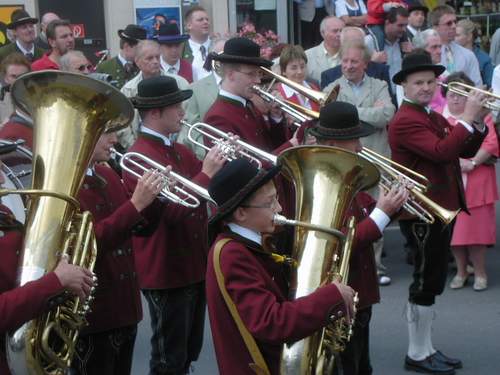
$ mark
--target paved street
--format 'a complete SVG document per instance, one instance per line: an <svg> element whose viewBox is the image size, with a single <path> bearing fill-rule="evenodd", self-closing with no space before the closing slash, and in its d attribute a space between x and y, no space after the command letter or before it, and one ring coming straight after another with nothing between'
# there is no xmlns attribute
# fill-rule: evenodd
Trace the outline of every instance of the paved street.
<svg viewBox="0 0 500 375"><path fill-rule="evenodd" d="M467 288L460 290L450 290L448 286L436 305L436 317L434 327L434 346L445 353L461 358L464 363L464 369L457 371L457 375L500 375L499 355L500 351L500 274L500 247L498 246L488 252L488 271L490 288L483 292L474 292L470 282ZM403 240L398 230L389 229L386 233L385 245L387 256L383 261L388 268L393 281L392 285L382 288L382 302L375 307L372 321L371 350L375 375L388 375L411 374L403 369L403 360L407 347L407 327L403 314L411 272L411 267L405 264L402 247ZM149 358L149 337L150 333L148 313L145 309L145 317L140 327L135 349L133 374L147 374L147 365ZM217 374L217 367L207 319L205 342L199 361L195 365L195 374L202 375ZM454 275L450 271L450 278ZM499 213L497 208L497 218Z"/></svg>

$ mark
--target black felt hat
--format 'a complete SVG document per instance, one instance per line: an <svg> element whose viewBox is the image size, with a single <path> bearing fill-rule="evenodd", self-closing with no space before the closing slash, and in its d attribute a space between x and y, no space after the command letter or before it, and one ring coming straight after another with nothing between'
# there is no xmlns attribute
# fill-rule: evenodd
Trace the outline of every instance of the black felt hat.
<svg viewBox="0 0 500 375"><path fill-rule="evenodd" d="M260 57L260 46L248 38L238 37L230 39L225 43L223 52L219 54L211 54L211 59L225 63L236 63L269 67L273 66L273 62Z"/></svg>
<svg viewBox="0 0 500 375"><path fill-rule="evenodd" d="M208 187L208 191L212 199L217 203L218 209L216 214L209 220L209 232L214 232L222 220L231 213L247 198L279 173L282 167L274 166L268 170L264 169L259 169L247 159L241 158L229 162L222 167L212 178Z"/></svg>
<svg viewBox="0 0 500 375"><path fill-rule="evenodd" d="M157 35L155 37L160 44L178 44L183 42L189 39L191 37L187 34L180 34L179 26L175 23L169 23L165 24L161 24L158 31Z"/></svg>
<svg viewBox="0 0 500 375"><path fill-rule="evenodd" d="M405 80L408 75L416 72L425 71L432 71L435 73L436 77L440 75L445 71L445 66L433 64L430 54L426 53L410 53L403 58L401 71L400 71L393 76L392 80L395 84L399 84Z"/></svg>
<svg viewBox="0 0 500 375"><path fill-rule="evenodd" d="M11 21L7 26L8 29L15 29L17 26L28 23L34 24L38 23L38 19L30 16L24 9L16 9L11 15Z"/></svg>
<svg viewBox="0 0 500 375"><path fill-rule="evenodd" d="M349 103L338 101L337 101L326 104L320 111L319 121L316 126L310 128L309 133L310 134L319 138L326 139L348 140L367 136L375 132L375 128L371 125L365 122L359 120L358 112L355 106Z"/></svg>
<svg viewBox="0 0 500 375"><path fill-rule="evenodd" d="M138 91L136 96L130 99L135 108L142 109L162 108L168 106L187 100L192 96L193 90L180 90L178 87L177 82L174 78L165 76L158 76L145 79L140 82L138 86Z"/></svg>
<svg viewBox="0 0 500 375"><path fill-rule="evenodd" d="M147 31L143 27L133 24L128 24L125 29L122 29L118 30L118 35L119 37L128 41L136 42L147 39Z"/></svg>
<svg viewBox="0 0 500 375"><path fill-rule="evenodd" d="M417 0L409 0L411 1L407 1L408 8L408 12L410 13L413 11L418 10L423 11L426 16L429 10L429 9L419 1Z"/></svg>

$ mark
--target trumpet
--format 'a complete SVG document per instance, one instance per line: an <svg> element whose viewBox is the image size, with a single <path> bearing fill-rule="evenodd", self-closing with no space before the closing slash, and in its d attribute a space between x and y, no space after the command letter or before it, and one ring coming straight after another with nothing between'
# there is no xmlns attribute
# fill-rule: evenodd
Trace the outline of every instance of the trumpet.
<svg viewBox="0 0 500 375"><path fill-rule="evenodd" d="M242 157L246 158L260 169L263 166L261 160L267 161L276 166L277 161L277 157L274 155L261 150L258 148L240 140L236 140L236 144L242 148L238 151L235 146L229 142L229 136L224 132L208 124L200 122L191 124L181 119L181 124L186 126L189 128L188 135L188 139L194 144L208 151L210 148L203 143L196 140L193 132L197 132L209 139L212 144L220 147L226 160L230 161Z"/></svg>
<svg viewBox="0 0 500 375"><path fill-rule="evenodd" d="M177 204L190 208L195 208L200 205L200 201L193 193L210 202L214 202L206 189L196 184L174 172L171 171L168 176L165 176L165 186L160 193L160 195ZM133 169L132 166L137 168L145 173L151 169L155 169L164 172L166 167L144 155L136 152L128 152L123 154L112 148L111 152L117 155L120 159L119 163L122 169L136 177L141 178L142 174ZM175 184L174 188L175 192L172 192L168 185Z"/></svg>
<svg viewBox="0 0 500 375"><path fill-rule="evenodd" d="M446 225L450 224L459 212L460 210L453 211L448 210L434 202L424 194L427 190L429 183L428 179L424 176L369 149L363 146L362 152L357 153L362 157L371 162L378 168L381 173L380 187L387 192L393 184L398 183L402 180L412 184L414 186L409 188L410 196L407 202L403 205L403 209L426 223L431 224L435 221L434 215L437 217Z"/></svg>
<svg viewBox="0 0 500 375"><path fill-rule="evenodd" d="M442 82L438 82L438 86L439 85L446 88L450 91L457 94L465 97L469 97L470 91L476 91L481 93L491 98L485 103L484 107L490 110L495 111L500 111L500 105L493 102L500 100L500 95L497 95L486 90L480 89L470 85L460 82L454 81L447 84Z"/></svg>

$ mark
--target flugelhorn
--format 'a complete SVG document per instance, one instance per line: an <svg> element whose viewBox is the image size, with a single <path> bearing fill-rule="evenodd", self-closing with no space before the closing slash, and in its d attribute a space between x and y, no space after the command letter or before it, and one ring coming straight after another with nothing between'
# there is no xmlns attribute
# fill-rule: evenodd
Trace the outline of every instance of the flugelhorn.
<svg viewBox="0 0 500 375"><path fill-rule="evenodd" d="M160 193L160 195L177 204L194 209L200 205L200 200L194 195L189 192L192 192L208 201L213 202L208 192L208 190L192 182L186 178L172 171L165 178L166 185ZM123 170L140 179L144 173L152 169L164 172L167 168L161 164L142 154L135 152L129 152L122 154L113 148L110 150L120 158L119 164ZM174 189L175 193L167 186L170 184L175 184ZM137 169L143 172L139 173Z"/></svg>
<svg viewBox="0 0 500 375"><path fill-rule="evenodd" d="M500 111L500 104L493 103L500 100L500 95L495 94L488 91L457 81L454 81L447 84L442 82L438 82L438 86L439 85L446 88L450 91L457 94L465 97L469 97L471 91L476 91L481 93L491 98L485 103L484 107L490 110L495 111Z"/></svg>
<svg viewBox="0 0 500 375"><path fill-rule="evenodd" d="M221 149L226 160L230 161L242 157L246 158L260 169L262 165L262 161L267 161L275 165L278 157L240 140L237 140L236 143L241 149L238 150L234 145L229 142L229 135L222 131L208 124L200 122L191 124L181 119L181 124L189 128L188 135L188 139L194 144L208 151L211 148L203 143L196 140L193 133L197 132L205 137L214 145L218 145Z"/></svg>
<svg viewBox="0 0 500 375"><path fill-rule="evenodd" d="M358 154L374 164L378 168L381 173L380 187L386 191L390 189L393 184L403 182L409 183L414 186L409 188L410 196L407 202L403 205L403 209L427 223L432 224L437 216L446 226L452 222L460 210L448 210L433 201L425 195L429 183L426 177L367 148L363 147L362 151Z"/></svg>

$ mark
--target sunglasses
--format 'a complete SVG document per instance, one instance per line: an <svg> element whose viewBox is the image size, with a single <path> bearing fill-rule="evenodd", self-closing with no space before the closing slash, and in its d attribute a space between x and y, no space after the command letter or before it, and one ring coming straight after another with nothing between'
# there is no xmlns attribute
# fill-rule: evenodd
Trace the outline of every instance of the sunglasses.
<svg viewBox="0 0 500 375"><path fill-rule="evenodd" d="M87 70L91 70L92 69L92 65L90 64L83 64L85 65L80 65L77 69L82 72L83 71Z"/></svg>

